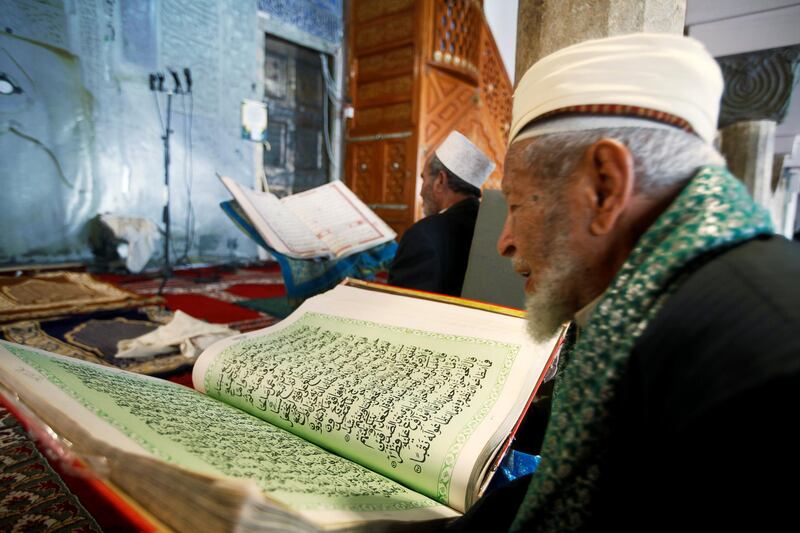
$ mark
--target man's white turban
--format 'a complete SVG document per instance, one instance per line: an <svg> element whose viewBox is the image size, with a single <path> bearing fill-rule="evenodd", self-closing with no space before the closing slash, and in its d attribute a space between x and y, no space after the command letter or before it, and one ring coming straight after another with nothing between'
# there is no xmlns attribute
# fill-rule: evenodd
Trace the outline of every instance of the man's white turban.
<svg viewBox="0 0 800 533"><path fill-rule="evenodd" d="M434 152L443 165L454 174L471 185L480 188L495 168L495 163L467 138L458 131L452 131Z"/></svg>
<svg viewBox="0 0 800 533"><path fill-rule="evenodd" d="M551 132L631 125L666 124L692 132L711 144L716 132L723 81L719 66L700 42L688 37L657 33L640 33L586 41L562 49L539 60L522 77L514 94L509 143L543 133L537 130L539 124ZM575 118L563 121L544 121L555 116ZM630 117L637 119L635 124L630 122Z"/></svg>

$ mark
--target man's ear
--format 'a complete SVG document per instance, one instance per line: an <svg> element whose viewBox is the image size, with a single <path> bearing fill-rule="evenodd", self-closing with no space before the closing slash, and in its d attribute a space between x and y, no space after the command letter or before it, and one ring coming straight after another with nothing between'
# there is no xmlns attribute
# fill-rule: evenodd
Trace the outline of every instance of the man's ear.
<svg viewBox="0 0 800 533"><path fill-rule="evenodd" d="M584 161L588 168L592 215L589 229L593 235L603 235L609 233L614 227L620 216L624 212L630 201L633 194L635 177L632 156L629 150L617 140L605 138L595 143L587 149Z"/></svg>
<svg viewBox="0 0 800 533"><path fill-rule="evenodd" d="M440 170L437 175L435 179L433 184L435 190L440 191L444 190L447 186L447 177L446 173L442 170Z"/></svg>

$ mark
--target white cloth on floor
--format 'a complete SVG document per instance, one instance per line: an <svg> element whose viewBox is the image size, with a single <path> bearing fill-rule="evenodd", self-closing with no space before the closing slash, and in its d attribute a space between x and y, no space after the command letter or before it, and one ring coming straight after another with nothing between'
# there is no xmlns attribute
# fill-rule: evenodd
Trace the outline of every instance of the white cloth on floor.
<svg viewBox="0 0 800 533"><path fill-rule="evenodd" d="M128 243L128 248L126 260L126 268L133 273L139 273L145 266L155 250L160 237L158 228L154 222L148 219L105 214L100 217L102 222L108 226L117 238L124 240Z"/></svg>
<svg viewBox="0 0 800 533"><path fill-rule="evenodd" d="M219 340L239 333L221 324L213 324L194 318L179 310L169 323L139 337L118 341L116 358L123 358L138 359L171 352L178 345L182 354L188 358L196 358L206 347Z"/></svg>

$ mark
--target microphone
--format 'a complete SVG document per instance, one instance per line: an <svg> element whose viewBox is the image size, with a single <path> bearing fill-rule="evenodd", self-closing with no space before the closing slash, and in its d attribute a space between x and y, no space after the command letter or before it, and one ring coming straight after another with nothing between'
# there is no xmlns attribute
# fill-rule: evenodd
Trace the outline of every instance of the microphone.
<svg viewBox="0 0 800 533"><path fill-rule="evenodd" d="M175 91L176 93L180 93L182 92L182 88L181 84L180 79L176 71L172 69L168 69L174 81L175 85Z"/></svg>
<svg viewBox="0 0 800 533"><path fill-rule="evenodd" d="M155 91L156 87L156 76L154 73L150 73L149 76L149 87L151 91Z"/></svg>
<svg viewBox="0 0 800 533"><path fill-rule="evenodd" d="M187 67L183 69L183 72L185 77L187 90L188 93L191 93L192 89L192 78L190 69Z"/></svg>
<svg viewBox="0 0 800 533"><path fill-rule="evenodd" d="M158 89L159 93L164 91L164 86L165 76L163 73L159 72L156 74L158 81Z"/></svg>

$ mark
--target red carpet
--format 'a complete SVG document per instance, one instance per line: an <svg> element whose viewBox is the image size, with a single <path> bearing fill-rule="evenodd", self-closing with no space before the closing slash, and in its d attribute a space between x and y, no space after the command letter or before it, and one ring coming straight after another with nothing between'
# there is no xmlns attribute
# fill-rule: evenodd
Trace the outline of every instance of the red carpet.
<svg viewBox="0 0 800 533"><path fill-rule="evenodd" d="M226 292L249 299L274 298L284 296L286 292L284 285L278 285L258 284L246 283L231 286L226 289Z"/></svg>
<svg viewBox="0 0 800 533"><path fill-rule="evenodd" d="M245 320L251 320L263 316L261 313L230 303L199 294L165 294L164 297L167 303L167 307L172 311L181 310L194 317L208 322L224 324Z"/></svg>

